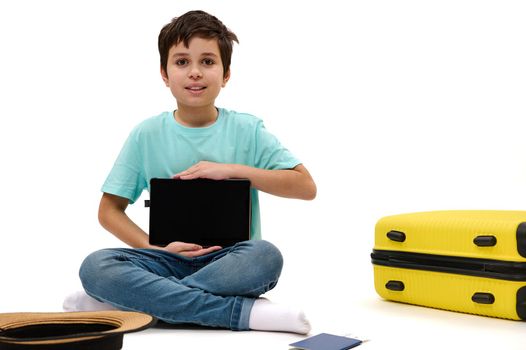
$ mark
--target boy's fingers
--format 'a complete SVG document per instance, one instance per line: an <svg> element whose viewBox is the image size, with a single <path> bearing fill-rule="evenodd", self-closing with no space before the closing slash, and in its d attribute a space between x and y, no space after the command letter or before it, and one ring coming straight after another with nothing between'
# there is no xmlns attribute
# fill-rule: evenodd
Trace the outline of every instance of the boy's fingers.
<svg viewBox="0 0 526 350"><path fill-rule="evenodd" d="M202 249L195 251L190 251L183 253L185 256L190 257L195 257L205 255L221 249L222 249L222 247L216 246L212 247L210 247Z"/></svg>
<svg viewBox="0 0 526 350"><path fill-rule="evenodd" d="M198 250L203 249L203 247L199 245L191 243L179 242L172 242L170 245L174 247L177 251L181 252L188 251L194 251Z"/></svg>
<svg viewBox="0 0 526 350"><path fill-rule="evenodd" d="M198 178L199 176L199 174L197 170L192 170L191 168L187 170L186 170L172 176L173 179L189 179Z"/></svg>
<svg viewBox="0 0 526 350"><path fill-rule="evenodd" d="M195 244L190 244L184 243L183 250L195 251L203 249L203 247L199 245Z"/></svg>
<svg viewBox="0 0 526 350"><path fill-rule="evenodd" d="M202 250L206 252L203 254L207 254L221 249L223 248L220 246L211 246L213 247L209 247L205 249Z"/></svg>
<svg viewBox="0 0 526 350"><path fill-rule="evenodd" d="M179 254L188 257L195 257L208 254L215 251L222 249L222 246L213 246L204 248L200 245L196 244L176 241L171 243L163 249L172 253Z"/></svg>
<svg viewBox="0 0 526 350"><path fill-rule="evenodd" d="M194 172L195 173L191 173L183 175L180 176L180 179L185 180L200 178L202 177L200 173Z"/></svg>

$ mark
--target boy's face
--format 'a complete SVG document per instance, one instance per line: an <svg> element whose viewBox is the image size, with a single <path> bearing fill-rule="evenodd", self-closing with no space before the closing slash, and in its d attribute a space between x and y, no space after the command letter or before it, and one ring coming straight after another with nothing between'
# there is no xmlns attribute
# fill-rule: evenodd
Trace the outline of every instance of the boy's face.
<svg viewBox="0 0 526 350"><path fill-rule="evenodd" d="M195 37L189 40L189 46L187 49L182 42L169 49L166 72L161 67L161 73L166 86L169 87L178 104L178 108L199 108L214 107L215 100L219 93L221 88L225 86L230 76L229 72L223 75L223 68L218 44L216 39L204 39L199 37Z"/></svg>

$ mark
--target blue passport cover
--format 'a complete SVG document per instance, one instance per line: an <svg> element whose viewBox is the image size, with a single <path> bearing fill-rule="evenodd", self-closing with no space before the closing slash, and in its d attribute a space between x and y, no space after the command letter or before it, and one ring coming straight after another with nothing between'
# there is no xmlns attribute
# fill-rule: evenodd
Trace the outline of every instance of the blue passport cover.
<svg viewBox="0 0 526 350"><path fill-rule="evenodd" d="M322 333L315 336L305 339L301 341L290 344L292 346L298 349L313 350L343 350L350 349L361 344L363 342L357 339L329 334L325 333Z"/></svg>

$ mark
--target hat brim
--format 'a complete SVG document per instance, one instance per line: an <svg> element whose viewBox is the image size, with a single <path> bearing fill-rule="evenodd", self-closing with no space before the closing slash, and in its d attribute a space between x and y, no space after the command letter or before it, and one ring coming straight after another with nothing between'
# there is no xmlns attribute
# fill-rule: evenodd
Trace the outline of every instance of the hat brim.
<svg viewBox="0 0 526 350"><path fill-rule="evenodd" d="M81 312L39 313L10 313L0 314L0 343L11 344L39 345L50 344L61 344L96 340L100 338L114 338L118 336L122 338L122 334L140 331L153 326L156 322L155 318L144 313L112 310L113 311Z"/></svg>

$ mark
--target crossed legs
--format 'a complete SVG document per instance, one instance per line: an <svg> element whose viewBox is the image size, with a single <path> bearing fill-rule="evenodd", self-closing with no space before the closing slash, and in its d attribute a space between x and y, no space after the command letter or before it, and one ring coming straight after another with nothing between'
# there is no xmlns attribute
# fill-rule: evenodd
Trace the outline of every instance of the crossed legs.
<svg viewBox="0 0 526 350"><path fill-rule="evenodd" d="M188 258L159 250L137 249L107 249L98 251L88 256L83 263L80 270L80 277L87 294L99 301L118 309L148 313L168 323L190 323L238 330L259 329L308 333L310 326L302 312L274 304L265 299L256 299L262 294L273 288L279 279L283 262L281 252L269 242L253 240L239 243L234 246L198 258Z"/></svg>

